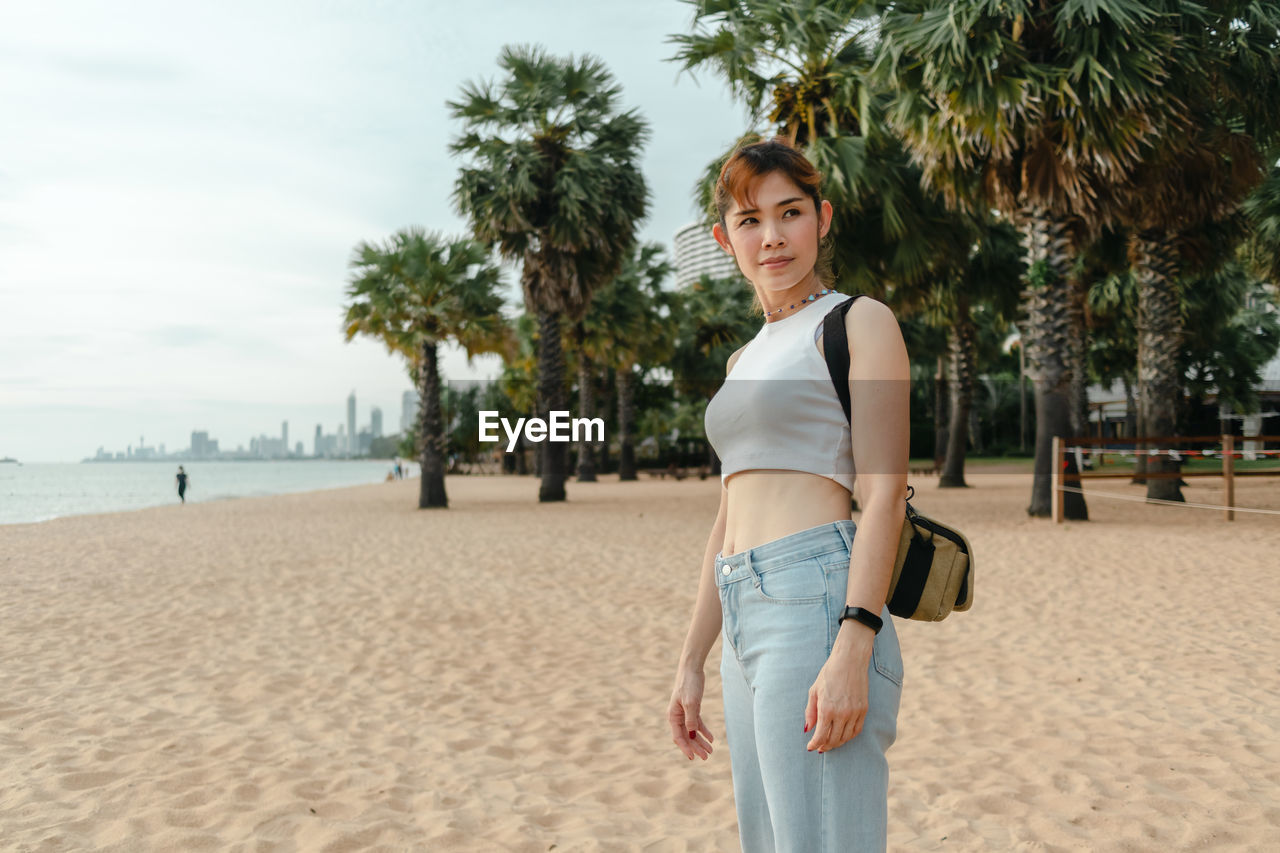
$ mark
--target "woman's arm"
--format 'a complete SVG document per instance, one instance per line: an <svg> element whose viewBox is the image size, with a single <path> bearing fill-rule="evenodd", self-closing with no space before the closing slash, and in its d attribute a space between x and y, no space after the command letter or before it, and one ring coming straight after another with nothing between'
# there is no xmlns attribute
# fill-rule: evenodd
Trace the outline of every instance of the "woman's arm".
<svg viewBox="0 0 1280 853"><path fill-rule="evenodd" d="M846 598L846 605L861 607L879 615L887 599L904 518L909 444L910 364L899 324L888 305L865 297L851 306L845 318L850 350L850 367L853 457L863 506L852 548ZM870 627L851 619L842 623L835 646L854 654L854 664L865 668L875 634Z"/></svg>
<svg viewBox="0 0 1280 853"><path fill-rule="evenodd" d="M722 482L720 506L704 554L699 579L698 589L691 622L679 660L679 668L701 671L722 626L722 611L714 573L715 556L723 546L726 523L728 497L726 488Z"/></svg>
<svg viewBox="0 0 1280 853"><path fill-rule="evenodd" d="M722 615L718 591L714 575L715 555L722 549L725 535L728 500L727 489L722 480L721 497L719 508L704 554L697 595L692 619L679 662L679 668L684 669L690 664L698 671L702 670L710 650L722 626ZM726 360L726 379L730 376L734 366L747 345L743 345Z"/></svg>
<svg viewBox="0 0 1280 853"><path fill-rule="evenodd" d="M722 617L718 591L713 574L715 554L723 545L727 504L727 493L722 482L721 503L704 556L697 597L690 626L680 657L667 714L674 744L691 760L696 756L708 761L712 750L713 734L702 719L701 710L705 681L704 667L710 649L720 630Z"/></svg>

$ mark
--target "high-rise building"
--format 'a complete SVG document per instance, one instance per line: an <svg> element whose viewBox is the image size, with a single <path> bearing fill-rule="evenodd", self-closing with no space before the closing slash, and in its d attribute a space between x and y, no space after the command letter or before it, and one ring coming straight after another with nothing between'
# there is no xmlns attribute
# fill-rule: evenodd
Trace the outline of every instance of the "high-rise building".
<svg viewBox="0 0 1280 853"><path fill-rule="evenodd" d="M264 434L255 439L251 439L250 450L251 454L263 458L279 458L288 456L288 448L281 439L269 437Z"/></svg>
<svg viewBox="0 0 1280 853"><path fill-rule="evenodd" d="M191 435L191 440L190 453L193 458L203 458L209 454L208 444L209 440L207 431L193 431Z"/></svg>
<svg viewBox="0 0 1280 853"><path fill-rule="evenodd" d="M371 425L370 429L372 438L378 438L382 436L382 410L378 407L371 408Z"/></svg>
<svg viewBox="0 0 1280 853"><path fill-rule="evenodd" d="M358 446L356 443L357 434L356 423L356 397L353 389L347 400L347 433L348 439L347 450L349 454L354 455L358 452Z"/></svg>
<svg viewBox="0 0 1280 853"><path fill-rule="evenodd" d="M400 429L402 433L406 433L413 428L417 415L419 402L417 393L414 389L403 392L402 399L402 413L400 423Z"/></svg>
<svg viewBox="0 0 1280 853"><path fill-rule="evenodd" d="M702 223L694 223L680 228L675 234L673 240L676 287L683 288L690 287L704 272L715 278L740 277L741 273L734 258L723 250L711 234L708 226Z"/></svg>
<svg viewBox="0 0 1280 853"><path fill-rule="evenodd" d="M286 420L282 422L282 431L281 438L284 449L284 455L288 456L288 421Z"/></svg>
<svg viewBox="0 0 1280 853"><path fill-rule="evenodd" d="M324 452L323 441L324 438L321 424L317 424L315 432L314 451L314 455L318 457L322 456Z"/></svg>

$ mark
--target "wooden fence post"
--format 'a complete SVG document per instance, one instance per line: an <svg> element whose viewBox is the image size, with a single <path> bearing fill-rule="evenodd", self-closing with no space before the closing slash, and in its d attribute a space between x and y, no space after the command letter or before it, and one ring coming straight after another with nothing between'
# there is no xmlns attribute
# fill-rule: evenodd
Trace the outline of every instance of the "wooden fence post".
<svg viewBox="0 0 1280 853"><path fill-rule="evenodd" d="M1225 519L1229 521L1234 520L1234 513L1232 509L1234 505L1234 436L1229 433L1222 436L1223 452L1223 474L1225 481Z"/></svg>
<svg viewBox="0 0 1280 853"><path fill-rule="evenodd" d="M1062 472L1063 454L1061 437L1054 435L1052 439L1051 464L1051 510L1052 518L1055 523L1062 523L1064 519L1064 505L1062 487Z"/></svg>

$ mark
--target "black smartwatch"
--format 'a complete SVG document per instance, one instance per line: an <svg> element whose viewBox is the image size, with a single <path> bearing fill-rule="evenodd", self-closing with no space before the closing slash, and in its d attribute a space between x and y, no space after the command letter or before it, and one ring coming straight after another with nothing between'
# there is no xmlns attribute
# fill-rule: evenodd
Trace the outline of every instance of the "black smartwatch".
<svg viewBox="0 0 1280 853"><path fill-rule="evenodd" d="M846 606L838 621L842 624L845 619L853 619L866 625L871 628L877 635L883 626L883 621L881 617L864 608L858 607Z"/></svg>

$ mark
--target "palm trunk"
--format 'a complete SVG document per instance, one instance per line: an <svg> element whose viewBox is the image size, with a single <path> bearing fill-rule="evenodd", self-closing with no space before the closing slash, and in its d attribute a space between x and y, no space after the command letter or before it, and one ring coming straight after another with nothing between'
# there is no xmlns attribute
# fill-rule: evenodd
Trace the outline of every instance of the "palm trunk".
<svg viewBox="0 0 1280 853"><path fill-rule="evenodd" d="M1077 334L1072 337L1069 353L1072 379L1071 385L1072 401L1072 428L1074 436L1087 436L1089 423L1088 402L1088 370L1087 359L1089 330L1083 316L1083 308L1086 303L1087 289L1077 277L1072 277L1073 301L1081 306L1082 314L1077 330Z"/></svg>
<svg viewBox="0 0 1280 853"><path fill-rule="evenodd" d="M522 430L517 437L516 443L514 469L514 473L519 476L524 476L529 474L528 449Z"/></svg>
<svg viewBox="0 0 1280 853"><path fill-rule="evenodd" d="M1144 428L1152 436L1175 436L1178 431L1178 406L1182 385L1178 372L1178 362L1183 340L1176 246L1168 232L1152 230L1134 234L1130 243L1130 260L1139 288L1138 311L1138 355L1137 390ZM1150 477L1147 481L1147 498L1185 502L1178 477ZM1147 472L1170 474L1180 472L1181 465L1162 455L1148 459Z"/></svg>
<svg viewBox="0 0 1280 853"><path fill-rule="evenodd" d="M419 509L432 508L447 508L447 498L444 480L446 438L444 432L441 408L437 352L437 345L433 342L424 342L422 346L422 367L419 373L421 386L419 390L420 402L419 423L421 476L420 481Z"/></svg>
<svg viewBox="0 0 1280 853"><path fill-rule="evenodd" d="M1132 438L1137 435L1137 413L1136 400L1133 391L1132 384L1128 375L1122 376L1122 383L1125 391L1126 405L1125 423L1126 437Z"/></svg>
<svg viewBox="0 0 1280 853"><path fill-rule="evenodd" d="M1064 460L1052 460L1052 440L1054 436L1067 437L1072 433L1072 342L1078 339L1083 309L1069 280L1071 240L1065 222L1052 218L1047 211L1032 204L1025 204L1020 211L1019 221L1029 267L1020 305L1025 317L1027 373L1032 380L1035 394L1036 444L1032 494L1028 514L1037 517L1048 517L1051 512L1051 466ZM1064 516L1073 519L1087 519L1087 509L1082 494L1067 491L1064 496Z"/></svg>
<svg viewBox="0 0 1280 853"><path fill-rule="evenodd" d="M948 445L949 428L948 423L949 397L946 363L944 356L938 356L935 377L934 411L935 433L935 440L933 457L935 466L940 468L944 462Z"/></svg>
<svg viewBox="0 0 1280 853"><path fill-rule="evenodd" d="M619 475L620 480L637 480L634 442L632 432L632 425L635 413L634 408L633 376L630 364L619 368L617 375L617 387L620 452Z"/></svg>
<svg viewBox="0 0 1280 853"><path fill-rule="evenodd" d="M1123 379L1126 395L1126 430L1130 438L1142 436L1140 415L1130 378L1127 374ZM1142 449L1137 442L1133 442L1135 451L1135 462L1134 475L1129 484L1146 484L1146 457L1136 452Z"/></svg>
<svg viewBox="0 0 1280 853"><path fill-rule="evenodd" d="M578 417L589 419L593 417L594 397L594 384L590 360L583 345L585 336L583 324L580 320L575 326L575 339L577 344L579 413ZM585 432L583 439L578 444L577 476L579 482L593 482L597 481L593 444L589 438L589 432Z"/></svg>
<svg viewBox="0 0 1280 853"><path fill-rule="evenodd" d="M564 397L564 362L561 342L560 317L558 312L539 310L539 355L538 400L539 416L549 423L551 411L562 411L566 409ZM539 443L540 471L539 502L562 501L566 499L565 487L566 471L566 446L564 442L545 440Z"/></svg>
<svg viewBox="0 0 1280 853"><path fill-rule="evenodd" d="M949 334L949 376L951 408L947 440L946 463L939 482L939 488L965 488L964 464L968 438L975 366L975 328L970 314L967 294L961 292L957 294L955 321Z"/></svg>
<svg viewBox="0 0 1280 853"><path fill-rule="evenodd" d="M610 397L616 393L616 372L611 370L606 373L605 395L600 401L599 409L602 413L610 411L612 402ZM610 471L610 436L606 433L605 440L599 443L597 459L598 471L602 473ZM609 381L609 374L614 374L612 382Z"/></svg>
<svg viewBox="0 0 1280 853"><path fill-rule="evenodd" d="M1025 372L1025 350L1023 334L1019 329L1019 366L1018 389L1020 413L1019 428L1019 448L1021 453L1025 453L1027 449L1026 442L1027 410Z"/></svg>

